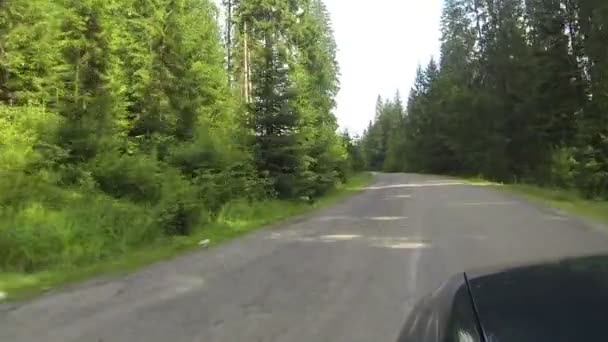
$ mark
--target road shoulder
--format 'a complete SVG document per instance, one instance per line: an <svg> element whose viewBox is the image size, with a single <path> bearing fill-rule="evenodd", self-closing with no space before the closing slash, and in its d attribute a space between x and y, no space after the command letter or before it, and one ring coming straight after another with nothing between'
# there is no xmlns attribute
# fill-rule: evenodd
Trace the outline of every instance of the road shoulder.
<svg viewBox="0 0 608 342"><path fill-rule="evenodd" d="M191 236L166 239L140 249L132 251L112 260L106 260L82 267L64 269L58 268L32 274L0 272L0 292L3 296L0 300L0 311L14 307L13 302L26 300L47 292L59 292L68 290L73 286L80 286L83 282L90 285L98 284L130 274L152 264L173 259L208 247L212 248L259 230L276 228L302 220L320 210L339 203L360 192L376 178L370 173L363 173L354 176L347 182L317 201L313 205L293 202L277 203L276 207L272 208L273 215L267 219L245 222L241 221L217 223L202 228Z"/></svg>

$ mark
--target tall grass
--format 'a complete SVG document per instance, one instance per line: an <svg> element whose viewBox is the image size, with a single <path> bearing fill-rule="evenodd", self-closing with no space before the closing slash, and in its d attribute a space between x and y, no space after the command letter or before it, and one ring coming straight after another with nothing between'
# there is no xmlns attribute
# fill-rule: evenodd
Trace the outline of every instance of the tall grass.
<svg viewBox="0 0 608 342"><path fill-rule="evenodd" d="M7 207L0 209L0 271L31 272L51 267L79 266L106 259L118 254L124 253L134 247L142 245L160 237L160 230L156 227L149 209L122 201L113 200L101 195L84 197L68 206L58 209L49 208L38 202L32 202L20 208Z"/></svg>
<svg viewBox="0 0 608 342"><path fill-rule="evenodd" d="M524 195L532 200L547 204L570 213L589 218L608 225L608 201L597 199L587 199L577 191L573 190L565 189L541 187L533 185L522 184L506 185L504 188L512 192Z"/></svg>

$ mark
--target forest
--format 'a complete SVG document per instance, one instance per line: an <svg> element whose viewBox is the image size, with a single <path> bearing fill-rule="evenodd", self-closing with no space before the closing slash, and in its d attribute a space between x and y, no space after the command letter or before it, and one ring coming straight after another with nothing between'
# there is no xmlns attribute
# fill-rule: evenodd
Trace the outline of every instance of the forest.
<svg viewBox="0 0 608 342"><path fill-rule="evenodd" d="M190 235L229 211L247 210L248 206L275 200L313 202L347 179L351 169L348 151L355 145L337 132L338 124L332 112L339 87L336 47L327 10L321 0L228 0L219 8L212 0L0 0L0 272L35 272L54 267L86 265L111 258L163 238Z"/></svg>
<svg viewBox="0 0 608 342"><path fill-rule="evenodd" d="M601 0L445 0L441 24L440 60L431 59L427 66L419 66L413 87L405 101L398 95L389 99L378 98L375 117L352 151L359 167L393 172L402 171L473 176L479 176L496 181L526 183L578 191L587 198L608 200L608 2Z"/></svg>

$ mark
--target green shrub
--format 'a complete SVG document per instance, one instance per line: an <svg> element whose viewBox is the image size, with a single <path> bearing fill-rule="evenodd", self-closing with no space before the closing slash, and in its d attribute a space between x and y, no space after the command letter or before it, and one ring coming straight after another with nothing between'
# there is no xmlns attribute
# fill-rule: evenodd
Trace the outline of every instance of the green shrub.
<svg viewBox="0 0 608 342"><path fill-rule="evenodd" d="M0 172L0 206L10 206L19 207L28 204L33 201L39 202L49 206L61 206L65 201L66 191L55 186L56 175L49 172L38 172L33 174L29 174L17 172Z"/></svg>
<svg viewBox="0 0 608 342"><path fill-rule="evenodd" d="M258 177L250 155L238 147L226 132L218 132L219 128L209 128L205 126L200 126L193 141L179 145L171 150L171 155L168 160L169 164L179 169L184 175L192 180L198 192L203 205L212 213L216 213L226 203L236 198L256 198L267 197L267 189L269 185Z"/></svg>
<svg viewBox="0 0 608 342"><path fill-rule="evenodd" d="M189 235L197 225L208 220L208 216L204 209L204 202L200 198L200 191L176 169L156 160L152 156L142 155L131 156L127 155L119 156L108 155L97 159L93 168L93 176L103 191L114 197L128 199L140 203L148 203L154 207L154 215L156 223L166 235L172 236L177 235Z"/></svg>
<svg viewBox="0 0 608 342"><path fill-rule="evenodd" d="M11 107L0 105L0 171L5 172L24 172L29 170L35 164L44 162L46 156L43 149L53 143L55 131L62 120L55 114L47 111L43 108L39 107Z"/></svg>
<svg viewBox="0 0 608 342"><path fill-rule="evenodd" d="M552 156L550 172L550 179L551 185L568 188L573 187L575 182L575 171L577 167L577 162L574 153L575 151L571 148L563 148L553 152Z"/></svg>
<svg viewBox="0 0 608 342"><path fill-rule="evenodd" d="M67 152L65 162L75 164L89 161L95 157L100 151L101 146L97 132L95 122L92 120L83 118L79 120L67 120L65 124L60 127L58 131L59 141L61 141L61 147Z"/></svg>
<svg viewBox="0 0 608 342"><path fill-rule="evenodd" d="M132 156L126 155L118 156L106 154L97 158L92 167L92 175L95 180L103 191L117 198L127 198L137 202L157 203L160 199L162 194L162 167L160 163L152 157L145 155L138 155Z"/></svg>
<svg viewBox="0 0 608 342"><path fill-rule="evenodd" d="M583 195L587 198L608 198L608 171L607 164L602 159L602 155L597 150L590 146L585 147L587 148L581 148L578 153L577 157L576 180L577 185Z"/></svg>
<svg viewBox="0 0 608 342"><path fill-rule="evenodd" d="M20 210L10 208L1 210L0 219L0 261L2 270L15 271L31 271L45 266L57 264L63 251L61 231L58 226L52 226L62 219L62 217L47 210L39 204L32 204L27 208Z"/></svg>
<svg viewBox="0 0 608 342"><path fill-rule="evenodd" d="M4 208L0 210L0 270L33 272L50 266L88 264L96 261L103 260L160 237L162 233L154 223L150 210L140 206L107 198L102 195L93 196L76 196L70 204L61 209L50 209L39 203L33 202L23 208Z"/></svg>
<svg viewBox="0 0 608 342"><path fill-rule="evenodd" d="M207 170L214 169L218 167L217 163L220 158L214 142L206 137L193 142L185 144L176 148L171 151L171 155L169 159L170 164L178 168L187 176L194 177L202 171L200 170Z"/></svg>
<svg viewBox="0 0 608 342"><path fill-rule="evenodd" d="M58 116L39 107L10 107L0 105L0 206L20 206L33 201L37 201L48 204L58 204L62 202L63 192L54 185L58 179L57 175L49 169L53 164L53 155L61 153L59 148L52 144L54 139L54 133L61 120Z"/></svg>
<svg viewBox="0 0 608 342"><path fill-rule="evenodd" d="M244 226L253 226L260 225L275 221L279 219L293 215L301 212L303 207L308 206L302 202L288 202L277 200L264 200L254 201L243 199L238 199L226 203L219 212L217 218L217 222L233 227L238 228Z"/></svg>
<svg viewBox="0 0 608 342"><path fill-rule="evenodd" d="M169 236L180 235L188 235L192 233L196 226L209 221L209 214L205 212L205 209L199 197L199 193L195 187L187 180L180 175L178 171L169 169L163 175L163 181L161 189L162 196L159 202L155 207L156 219L163 232Z"/></svg>

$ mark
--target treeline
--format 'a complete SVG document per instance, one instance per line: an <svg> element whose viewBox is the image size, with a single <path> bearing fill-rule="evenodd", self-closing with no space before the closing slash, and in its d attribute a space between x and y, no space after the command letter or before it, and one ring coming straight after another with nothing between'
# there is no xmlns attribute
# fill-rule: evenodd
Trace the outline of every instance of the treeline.
<svg viewBox="0 0 608 342"><path fill-rule="evenodd" d="M406 171L483 176L494 180L527 182L578 189L586 196L608 198L608 11L608 2L592 0L445 0L442 19L441 58L438 62L431 60L426 67L419 67L416 79L404 109L399 98L386 102L379 99L375 121L370 124L359 144L368 168L389 171Z"/></svg>
<svg viewBox="0 0 608 342"><path fill-rule="evenodd" d="M0 0L0 271L32 271L63 264L80 265L111 257L138 246L172 235L186 235L214 220L227 205L274 199L315 200L347 177L349 167L345 142L336 132L337 124L332 111L338 89L336 51L328 14L321 0L231 0L227 4L229 22L219 26L220 10L209 0Z"/></svg>

